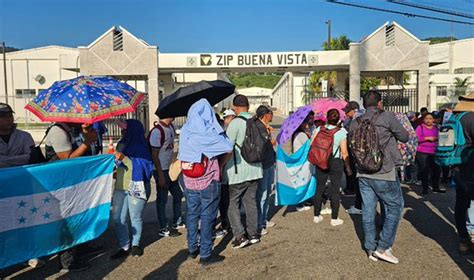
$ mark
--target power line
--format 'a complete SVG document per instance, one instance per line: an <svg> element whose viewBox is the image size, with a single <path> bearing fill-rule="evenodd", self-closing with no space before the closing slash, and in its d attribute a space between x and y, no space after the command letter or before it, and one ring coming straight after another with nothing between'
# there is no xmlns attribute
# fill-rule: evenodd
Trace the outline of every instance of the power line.
<svg viewBox="0 0 474 280"><path fill-rule="evenodd" d="M473 9L467 9L460 7L456 7L445 5L441 3L438 2L440 1L429 2L431 1L417 1L418 3L428 5L439 8L448 8L452 10L452 11L465 12L472 12ZM474 2L470 2L472 3L467 3L473 5L474 3Z"/></svg>
<svg viewBox="0 0 474 280"><path fill-rule="evenodd" d="M435 20L441 21L448 22L463 24L470 25L474 25L474 23L472 22L463 21L440 18L422 15L404 12L391 10L380 8L369 6L364 5L345 2L340 2L336 0L326 0L326 1L331 3L349 6L356 7L364 9L373 10L390 13L398 14L403 15L409 17L416 17Z"/></svg>
<svg viewBox="0 0 474 280"><path fill-rule="evenodd" d="M435 12L440 13L452 15L459 17L469 18L470 19L474 19L474 15L463 13L461 13L449 10L444 9L440 9L433 7L430 6L413 3L408 2L401 0L387 0L387 2L416 8Z"/></svg>

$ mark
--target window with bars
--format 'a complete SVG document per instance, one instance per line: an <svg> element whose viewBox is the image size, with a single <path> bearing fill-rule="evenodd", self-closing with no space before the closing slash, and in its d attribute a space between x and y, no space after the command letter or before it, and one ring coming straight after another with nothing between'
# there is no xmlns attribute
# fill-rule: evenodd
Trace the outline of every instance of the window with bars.
<svg viewBox="0 0 474 280"><path fill-rule="evenodd" d="M385 27L385 45L388 46L395 46L395 25L391 24Z"/></svg>
<svg viewBox="0 0 474 280"><path fill-rule="evenodd" d="M115 29L113 35L113 50L116 51L123 51L123 34L121 30L117 29Z"/></svg>
<svg viewBox="0 0 474 280"><path fill-rule="evenodd" d="M17 98L26 98L35 97L36 95L36 90L34 89L15 89L15 94Z"/></svg>
<svg viewBox="0 0 474 280"><path fill-rule="evenodd" d="M438 96L447 96L447 86L436 86L437 97Z"/></svg>

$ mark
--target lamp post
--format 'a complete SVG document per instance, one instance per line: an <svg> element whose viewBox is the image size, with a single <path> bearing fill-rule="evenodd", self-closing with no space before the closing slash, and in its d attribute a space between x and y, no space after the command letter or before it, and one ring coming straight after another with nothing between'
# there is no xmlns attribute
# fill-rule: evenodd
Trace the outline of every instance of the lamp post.
<svg viewBox="0 0 474 280"><path fill-rule="evenodd" d="M327 46L328 50L331 50L331 20L329 19L325 22L328 26L328 37Z"/></svg>
<svg viewBox="0 0 474 280"><path fill-rule="evenodd" d="M7 83L7 79L6 56L6 49L5 42L2 42L3 61L4 72L4 76L5 94L5 100L8 105L8 98Z"/></svg>

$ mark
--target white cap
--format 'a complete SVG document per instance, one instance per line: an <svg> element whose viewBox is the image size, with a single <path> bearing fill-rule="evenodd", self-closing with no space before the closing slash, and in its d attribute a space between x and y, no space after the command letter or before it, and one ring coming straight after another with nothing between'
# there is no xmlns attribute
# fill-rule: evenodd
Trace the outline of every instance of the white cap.
<svg viewBox="0 0 474 280"><path fill-rule="evenodd" d="M223 116L224 118L230 116L234 116L236 115L234 111L232 109L228 109L223 112Z"/></svg>

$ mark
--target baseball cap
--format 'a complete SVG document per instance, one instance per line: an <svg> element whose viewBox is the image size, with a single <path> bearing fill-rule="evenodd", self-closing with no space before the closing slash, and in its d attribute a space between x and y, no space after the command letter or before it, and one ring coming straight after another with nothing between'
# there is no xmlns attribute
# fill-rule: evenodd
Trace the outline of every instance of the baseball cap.
<svg viewBox="0 0 474 280"><path fill-rule="evenodd" d="M0 103L0 113L14 113L14 112L10 106L11 105L9 105L5 103Z"/></svg>
<svg viewBox="0 0 474 280"><path fill-rule="evenodd" d="M234 116L236 115L234 111L232 109L228 109L223 112L223 116L224 118L230 116Z"/></svg>
<svg viewBox="0 0 474 280"><path fill-rule="evenodd" d="M343 111L346 113L347 113L353 110L359 110L360 108L359 104L355 101L351 101L344 107Z"/></svg>

